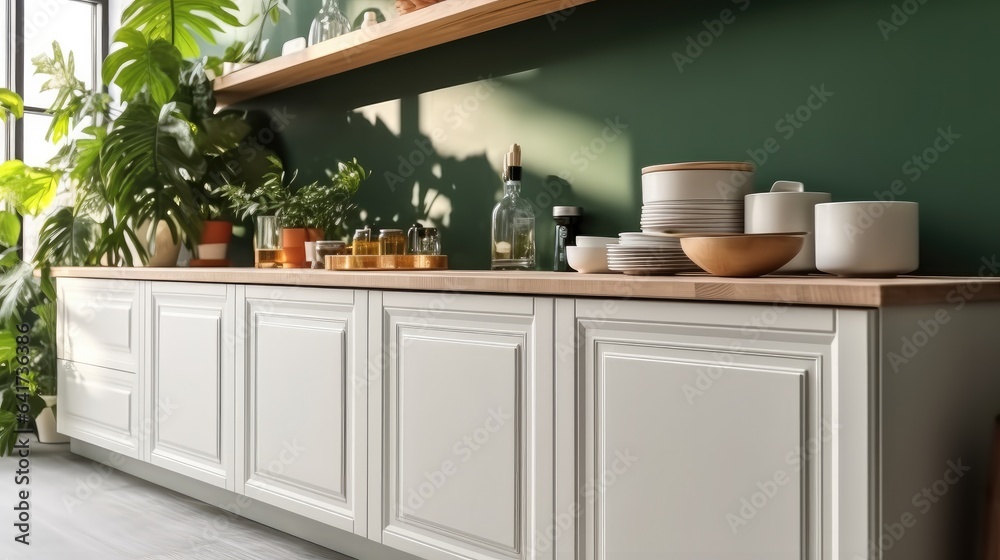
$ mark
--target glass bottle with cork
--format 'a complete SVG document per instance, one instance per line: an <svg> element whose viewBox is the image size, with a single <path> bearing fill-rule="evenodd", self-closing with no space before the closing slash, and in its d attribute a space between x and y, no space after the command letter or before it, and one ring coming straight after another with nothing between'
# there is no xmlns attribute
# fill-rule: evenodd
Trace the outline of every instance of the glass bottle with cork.
<svg viewBox="0 0 1000 560"><path fill-rule="evenodd" d="M492 215L491 242L491 270L535 270L535 218L533 209L527 200L521 197L522 162L521 147L515 143L505 157L503 178L505 182L504 197L495 207Z"/></svg>

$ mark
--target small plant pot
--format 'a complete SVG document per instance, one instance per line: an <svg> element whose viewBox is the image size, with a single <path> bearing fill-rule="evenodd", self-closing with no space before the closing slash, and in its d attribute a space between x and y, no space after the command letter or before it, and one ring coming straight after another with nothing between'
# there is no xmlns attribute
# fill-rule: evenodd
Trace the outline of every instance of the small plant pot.
<svg viewBox="0 0 1000 560"><path fill-rule="evenodd" d="M255 63L245 63L223 62L223 75L227 75L234 72L247 68L253 65Z"/></svg>
<svg viewBox="0 0 1000 560"><path fill-rule="evenodd" d="M305 243L307 240L307 230L304 228L283 228L281 231L282 249L281 256L281 262L292 267L306 267L306 262Z"/></svg>
<svg viewBox="0 0 1000 560"><path fill-rule="evenodd" d="M38 416L35 421L39 442L48 444L53 443L65 443L69 442L69 438L57 432L56 418L53 408L57 402L57 396L52 395L47 397L43 395L42 398L45 402L47 406Z"/></svg>
<svg viewBox="0 0 1000 560"><path fill-rule="evenodd" d="M319 228L307 228L306 231L307 239L305 240L311 242L320 241L324 240L325 233L323 229Z"/></svg>
<svg viewBox="0 0 1000 560"><path fill-rule="evenodd" d="M215 243L211 244L199 244L197 247L198 258L204 260L222 260L226 259L228 247L228 244L224 243Z"/></svg>
<svg viewBox="0 0 1000 560"><path fill-rule="evenodd" d="M145 266L150 267L176 267L181 247L180 239L174 241L170 232L168 224L164 221L158 222L152 247L147 242L149 230L151 226L150 222L146 221L137 228L136 233L143 247L149 255L149 259ZM133 252L133 256L136 266L141 266L138 255Z"/></svg>
<svg viewBox="0 0 1000 560"><path fill-rule="evenodd" d="M204 222L200 240L200 244L204 245L211 244L229 244L233 235L233 226L231 222L218 220L209 220Z"/></svg>

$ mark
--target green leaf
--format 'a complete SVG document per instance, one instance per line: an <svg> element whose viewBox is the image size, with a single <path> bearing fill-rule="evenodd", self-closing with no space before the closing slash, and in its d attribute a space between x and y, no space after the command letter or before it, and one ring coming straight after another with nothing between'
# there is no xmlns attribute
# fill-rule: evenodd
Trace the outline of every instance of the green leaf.
<svg viewBox="0 0 1000 560"><path fill-rule="evenodd" d="M30 167L18 160L10 160L0 165L0 199L11 199L18 213L36 216L50 205L56 194L61 172Z"/></svg>
<svg viewBox="0 0 1000 560"><path fill-rule="evenodd" d="M0 278L0 322L5 322L14 317L22 317L22 311L31 308L39 292L37 282L33 274L33 267L22 261L9 268Z"/></svg>
<svg viewBox="0 0 1000 560"><path fill-rule="evenodd" d="M219 156L238 147L252 132L252 128L244 119L242 115L231 113L226 113L221 115L208 117L202 121L197 139L200 148L205 155Z"/></svg>
<svg viewBox="0 0 1000 560"><path fill-rule="evenodd" d="M0 88L0 121L7 122L8 113L13 114L16 119L23 118L23 100L17 93L5 88Z"/></svg>
<svg viewBox="0 0 1000 560"><path fill-rule="evenodd" d="M174 103L169 103L157 112L157 108L145 103L135 102L130 104L116 121L103 146L101 156L101 168L108 190L109 199L118 204L126 204L134 201L137 195L147 189L154 189L166 184L185 187L189 181L202 177L206 165L203 157L198 152L192 125L180 115Z"/></svg>
<svg viewBox="0 0 1000 560"><path fill-rule="evenodd" d="M35 67L35 75L49 76L41 87L41 92L56 91L55 99L46 112L54 116L46 136L47 140L57 143L68 135L71 128L78 121L85 98L91 95L84 82L75 76L75 65L73 52L66 59L58 42L52 42L52 55L44 53L33 58L32 62Z"/></svg>
<svg viewBox="0 0 1000 560"><path fill-rule="evenodd" d="M6 329L0 329L0 364L8 362L16 357L16 339L14 333Z"/></svg>
<svg viewBox="0 0 1000 560"><path fill-rule="evenodd" d="M0 456L7 456L11 454L17 441L17 423L16 416L12 413L4 410L0 412Z"/></svg>
<svg viewBox="0 0 1000 560"><path fill-rule="evenodd" d="M18 254L19 247L11 247L0 253L0 269L12 266L21 261L19 253Z"/></svg>
<svg viewBox="0 0 1000 560"><path fill-rule="evenodd" d="M150 40L163 40L175 46L185 58L197 58L200 54L198 38L210 44L215 44L215 33L223 31L222 25L237 27L242 26L236 15L240 10L233 0L135 0L124 11L122 17L122 26L142 32Z"/></svg>
<svg viewBox="0 0 1000 560"><path fill-rule="evenodd" d="M17 243L20 235L21 227L20 220L16 214L8 211L0 211L0 245L7 247L12 247Z"/></svg>
<svg viewBox="0 0 1000 560"><path fill-rule="evenodd" d="M122 95L125 100L131 102L143 91L147 91L158 106L169 102L178 88L182 59L182 55L178 49L163 39L148 40L142 33L130 28L122 28L115 34L114 41L126 45L111 53L104 61L103 74L107 83L113 82L122 88Z"/></svg>
<svg viewBox="0 0 1000 560"><path fill-rule="evenodd" d="M35 262L40 265L49 266L85 266L90 259L92 248L96 245L98 234L97 224L87 215L77 215L72 208L66 207L58 210L45 221L39 233L39 246L35 256ZM46 288L43 276L42 288Z"/></svg>

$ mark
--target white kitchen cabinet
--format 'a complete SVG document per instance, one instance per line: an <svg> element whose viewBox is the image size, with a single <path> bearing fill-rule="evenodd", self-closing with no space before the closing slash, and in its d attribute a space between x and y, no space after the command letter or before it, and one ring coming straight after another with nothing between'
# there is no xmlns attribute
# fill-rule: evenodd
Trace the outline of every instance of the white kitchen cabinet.
<svg viewBox="0 0 1000 560"><path fill-rule="evenodd" d="M219 284L196 284L155 282L149 284L148 297L149 323L147 349L148 366L147 419L149 428L144 451L147 462L213 485L231 490L235 490L235 327L235 286Z"/></svg>
<svg viewBox="0 0 1000 560"><path fill-rule="evenodd" d="M96 445L134 459L141 459L140 440L141 431L140 418L140 378L137 374L62 360L57 360L59 397L56 409L58 430L64 435Z"/></svg>
<svg viewBox="0 0 1000 560"><path fill-rule="evenodd" d="M530 542L552 524L553 448L553 299L544 298L386 292L372 297L372 332L383 342L372 346L370 361L380 367L380 375L369 376L370 407L386 407L370 417L373 422L381 420L368 447L374 460L380 460L380 486L374 479L369 487L372 514L379 520L378 533L368 535L390 546L426 559L551 558L551 551L536 551Z"/></svg>
<svg viewBox="0 0 1000 560"><path fill-rule="evenodd" d="M240 358L245 360L239 386L239 421L244 427L239 463L244 470L239 477L244 495L364 537L367 533L367 393L362 389L366 375L368 292L361 291L248 286L240 311Z"/></svg>
<svg viewBox="0 0 1000 560"><path fill-rule="evenodd" d="M137 374L139 368L142 315L140 289L141 283L136 281L93 279L62 278L57 281L57 355L59 359Z"/></svg>
<svg viewBox="0 0 1000 560"><path fill-rule="evenodd" d="M574 330L557 335L578 342L577 356L560 360L557 392L578 395L578 406L560 409L561 434L570 434L576 424L580 445L560 462L558 508L569 506L583 539L574 555L572 537L560 540L560 559L613 560L624 558L672 558L726 560L815 560L837 558L835 504L867 495L868 405L866 390L875 348L869 338L874 313L867 311L769 306L581 300L576 303ZM840 458L843 448L861 457Z"/></svg>

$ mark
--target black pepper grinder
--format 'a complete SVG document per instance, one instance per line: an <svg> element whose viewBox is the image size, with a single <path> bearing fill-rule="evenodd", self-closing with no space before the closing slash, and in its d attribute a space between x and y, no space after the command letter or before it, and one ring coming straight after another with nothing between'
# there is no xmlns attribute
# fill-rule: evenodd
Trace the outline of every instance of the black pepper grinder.
<svg viewBox="0 0 1000 560"><path fill-rule="evenodd" d="M554 206L553 211L553 216L555 223L555 240L554 271L559 272L574 271L567 263L567 254L566 247L575 245L583 215L583 208L574 206Z"/></svg>

